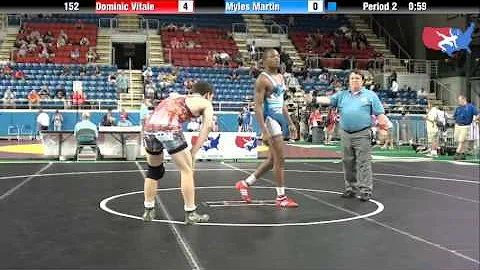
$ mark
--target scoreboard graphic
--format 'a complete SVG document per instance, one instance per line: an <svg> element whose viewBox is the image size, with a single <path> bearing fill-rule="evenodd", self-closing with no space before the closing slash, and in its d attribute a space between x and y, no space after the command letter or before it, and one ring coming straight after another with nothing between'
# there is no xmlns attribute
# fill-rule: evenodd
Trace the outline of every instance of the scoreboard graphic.
<svg viewBox="0 0 480 270"><path fill-rule="evenodd" d="M19 6L18 1L2 1L0 7L5 12L31 12L38 9L52 13L79 13L112 14L311 14L334 13L367 14L404 14L433 13L456 14L480 14L480 8L475 1L459 0L454 2L450 1L415 1L384 1L374 0L370 1L336 0L91 0L73 1L51 0L33 2L37 6Z"/></svg>

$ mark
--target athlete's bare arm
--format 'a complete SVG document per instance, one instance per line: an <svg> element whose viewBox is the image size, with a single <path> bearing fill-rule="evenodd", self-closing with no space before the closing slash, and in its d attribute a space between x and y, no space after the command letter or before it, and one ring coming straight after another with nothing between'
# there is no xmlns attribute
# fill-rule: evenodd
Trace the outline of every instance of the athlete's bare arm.
<svg viewBox="0 0 480 270"><path fill-rule="evenodd" d="M203 107L202 113L202 126L200 130L198 140L197 138L196 144L192 146L191 153L194 158L196 154L203 145L212 129L213 113L213 107L210 101L207 100L202 98L200 99L199 97L200 103L200 107Z"/></svg>
<svg viewBox="0 0 480 270"><path fill-rule="evenodd" d="M267 85L268 85L265 79L262 76L257 79L255 86L255 114L264 139L267 140L269 139L270 135L267 129L264 118L264 101L267 89Z"/></svg>

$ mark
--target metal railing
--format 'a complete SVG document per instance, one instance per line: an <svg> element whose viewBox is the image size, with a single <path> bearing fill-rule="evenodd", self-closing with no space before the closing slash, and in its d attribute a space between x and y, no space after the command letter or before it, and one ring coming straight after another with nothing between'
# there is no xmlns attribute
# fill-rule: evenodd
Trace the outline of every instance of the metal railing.
<svg viewBox="0 0 480 270"><path fill-rule="evenodd" d="M161 28L160 20L159 19L143 18L139 21L140 25L140 29L150 30L152 29L156 30Z"/></svg>
<svg viewBox="0 0 480 270"><path fill-rule="evenodd" d="M243 102L225 101L215 101L214 100L213 105L215 111L223 112L234 111L238 112L247 102Z"/></svg>
<svg viewBox="0 0 480 270"><path fill-rule="evenodd" d="M235 34L247 34L248 36L248 28L246 23L233 23L232 26L232 33Z"/></svg>
<svg viewBox="0 0 480 270"><path fill-rule="evenodd" d="M41 100L37 103L33 104L29 104L29 100L24 98L20 98L7 101L4 99L0 99L0 109L30 109L34 110L39 109L64 109L68 110L85 109L98 110L112 108L117 108L118 100L108 99L86 99L84 104L80 105L80 106L73 104L71 99L53 99Z"/></svg>
<svg viewBox="0 0 480 270"><path fill-rule="evenodd" d="M452 97L455 97L456 93L450 89L449 85L443 83L436 79L432 79L431 81L432 83L431 87L432 87L436 96L436 98L445 102L446 101L452 100Z"/></svg>
<svg viewBox="0 0 480 270"><path fill-rule="evenodd" d="M101 28L108 28L112 29L114 28L118 28L118 19L116 18L99 18L98 21L98 27Z"/></svg>
<svg viewBox="0 0 480 270"><path fill-rule="evenodd" d="M271 34L278 34L287 35L288 33L288 26L286 25L280 25L275 22L273 24L267 25L266 25L268 33Z"/></svg>
<svg viewBox="0 0 480 270"><path fill-rule="evenodd" d="M20 15L10 14L6 16L6 20L5 25L9 27L18 27L22 25L25 20L29 20L30 19L25 19ZM118 28L118 19L116 18L98 18L97 22L97 26L100 28Z"/></svg>

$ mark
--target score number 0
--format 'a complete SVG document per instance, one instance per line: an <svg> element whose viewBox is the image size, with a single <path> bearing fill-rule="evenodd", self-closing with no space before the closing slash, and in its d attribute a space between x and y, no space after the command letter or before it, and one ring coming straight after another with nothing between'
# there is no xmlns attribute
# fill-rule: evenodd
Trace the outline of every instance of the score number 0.
<svg viewBox="0 0 480 270"><path fill-rule="evenodd" d="M308 12L311 13L323 13L324 11L324 1L322 0L309 0L308 3Z"/></svg>
<svg viewBox="0 0 480 270"><path fill-rule="evenodd" d="M194 5L194 1L186 0L182 0L178 1L178 12L191 13L193 12Z"/></svg>

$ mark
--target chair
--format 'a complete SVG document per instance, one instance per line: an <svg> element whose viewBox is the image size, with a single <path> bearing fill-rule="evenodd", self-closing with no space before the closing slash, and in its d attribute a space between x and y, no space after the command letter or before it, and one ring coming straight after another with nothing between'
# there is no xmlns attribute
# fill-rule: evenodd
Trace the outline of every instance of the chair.
<svg viewBox="0 0 480 270"><path fill-rule="evenodd" d="M9 125L7 130L8 138L9 142L11 140L11 136L15 136L18 142L20 135L20 130L18 126L19 125Z"/></svg>
<svg viewBox="0 0 480 270"><path fill-rule="evenodd" d="M98 153L99 155L99 150L96 139L96 133L94 130L90 129L79 129L76 133L77 147L75 156L78 161L80 155L81 157L82 151L85 147L89 147L93 152L94 154L90 155L86 155L89 159L94 158L95 161Z"/></svg>

